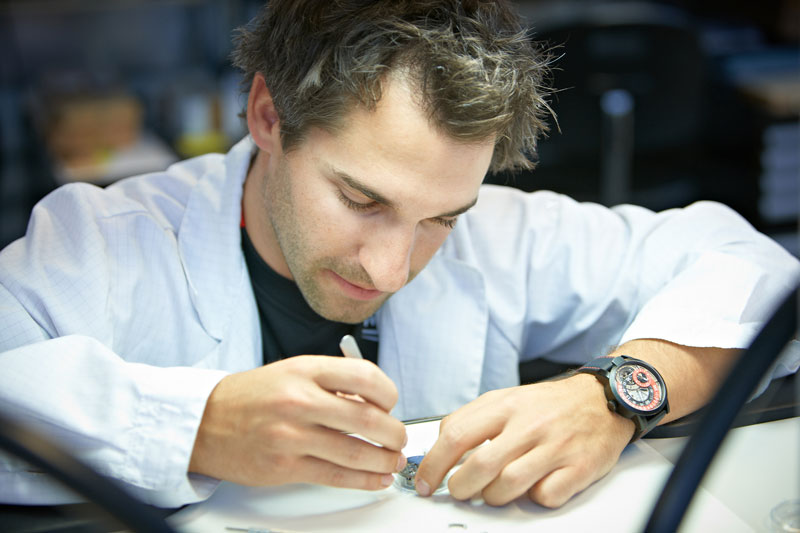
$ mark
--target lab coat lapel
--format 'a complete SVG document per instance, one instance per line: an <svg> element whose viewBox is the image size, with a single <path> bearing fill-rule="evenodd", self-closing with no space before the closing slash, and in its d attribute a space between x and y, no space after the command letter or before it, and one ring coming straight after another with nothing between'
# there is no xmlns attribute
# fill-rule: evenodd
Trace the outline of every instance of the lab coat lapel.
<svg viewBox="0 0 800 533"><path fill-rule="evenodd" d="M242 189L252 150L252 142L247 138L239 142L225 157L206 156L190 162L204 167L193 170L200 174L199 180L190 195L178 237L180 254L193 302L202 324L209 334L219 340L223 338L225 326L230 319L236 297L242 285L242 276L246 275L240 244L240 226Z"/></svg>
<svg viewBox="0 0 800 533"><path fill-rule="evenodd" d="M380 365L399 388L399 400L392 414L403 420L449 413L479 396L488 323L488 308L483 278L477 270L463 262L438 253L416 279L392 297L382 309L379 316L380 351L379 356Z"/></svg>

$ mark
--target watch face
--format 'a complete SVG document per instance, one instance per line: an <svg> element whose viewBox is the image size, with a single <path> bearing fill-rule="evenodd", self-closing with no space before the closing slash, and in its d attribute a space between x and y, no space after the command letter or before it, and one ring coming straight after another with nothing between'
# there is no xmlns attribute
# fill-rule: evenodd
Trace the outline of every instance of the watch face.
<svg viewBox="0 0 800 533"><path fill-rule="evenodd" d="M664 388L660 378L653 371L646 367L635 363L627 363L616 368L611 377L611 385L617 396L626 406L634 410L645 414L657 411L664 404Z"/></svg>

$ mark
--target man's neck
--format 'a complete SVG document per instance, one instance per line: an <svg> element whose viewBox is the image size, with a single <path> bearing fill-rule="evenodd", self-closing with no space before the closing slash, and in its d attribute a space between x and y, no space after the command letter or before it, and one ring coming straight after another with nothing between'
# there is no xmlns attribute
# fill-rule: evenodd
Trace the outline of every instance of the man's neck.
<svg viewBox="0 0 800 533"><path fill-rule="evenodd" d="M267 177L270 156L259 149L251 160L244 186L242 203L243 217L247 233L257 253L275 272L288 279L293 279L281 251L264 203L264 181Z"/></svg>

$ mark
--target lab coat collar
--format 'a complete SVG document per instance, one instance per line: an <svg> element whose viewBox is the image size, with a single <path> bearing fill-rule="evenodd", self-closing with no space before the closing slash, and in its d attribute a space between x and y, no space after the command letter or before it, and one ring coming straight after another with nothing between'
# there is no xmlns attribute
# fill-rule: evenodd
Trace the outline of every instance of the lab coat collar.
<svg viewBox="0 0 800 533"><path fill-rule="evenodd" d="M378 319L380 339L379 356L380 366L397 385L401 394L392 415L403 420L446 414L476 398L480 393L488 324L488 306L483 277L475 268L460 260L447 256L440 250L421 273L409 284L390 298L381 310Z"/></svg>
<svg viewBox="0 0 800 533"><path fill-rule="evenodd" d="M241 251L240 232L241 204L244 182L249 166L253 149L253 142L247 137L234 146L225 156L216 155L199 157L196 163L190 160L188 164L204 164L198 182L190 195L178 235L178 245L192 300L201 322L208 333L219 341L223 338L241 287L250 285L242 283L242 276L246 275Z"/></svg>

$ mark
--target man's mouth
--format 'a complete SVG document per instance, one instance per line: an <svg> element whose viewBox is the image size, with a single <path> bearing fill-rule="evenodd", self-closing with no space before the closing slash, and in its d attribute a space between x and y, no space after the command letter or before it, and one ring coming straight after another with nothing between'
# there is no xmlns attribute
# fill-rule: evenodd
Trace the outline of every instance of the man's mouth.
<svg viewBox="0 0 800 533"><path fill-rule="evenodd" d="M354 299L368 301L376 298L383 294L383 292L372 288L367 288L349 281L337 274L332 270L328 270L332 278L347 296Z"/></svg>

